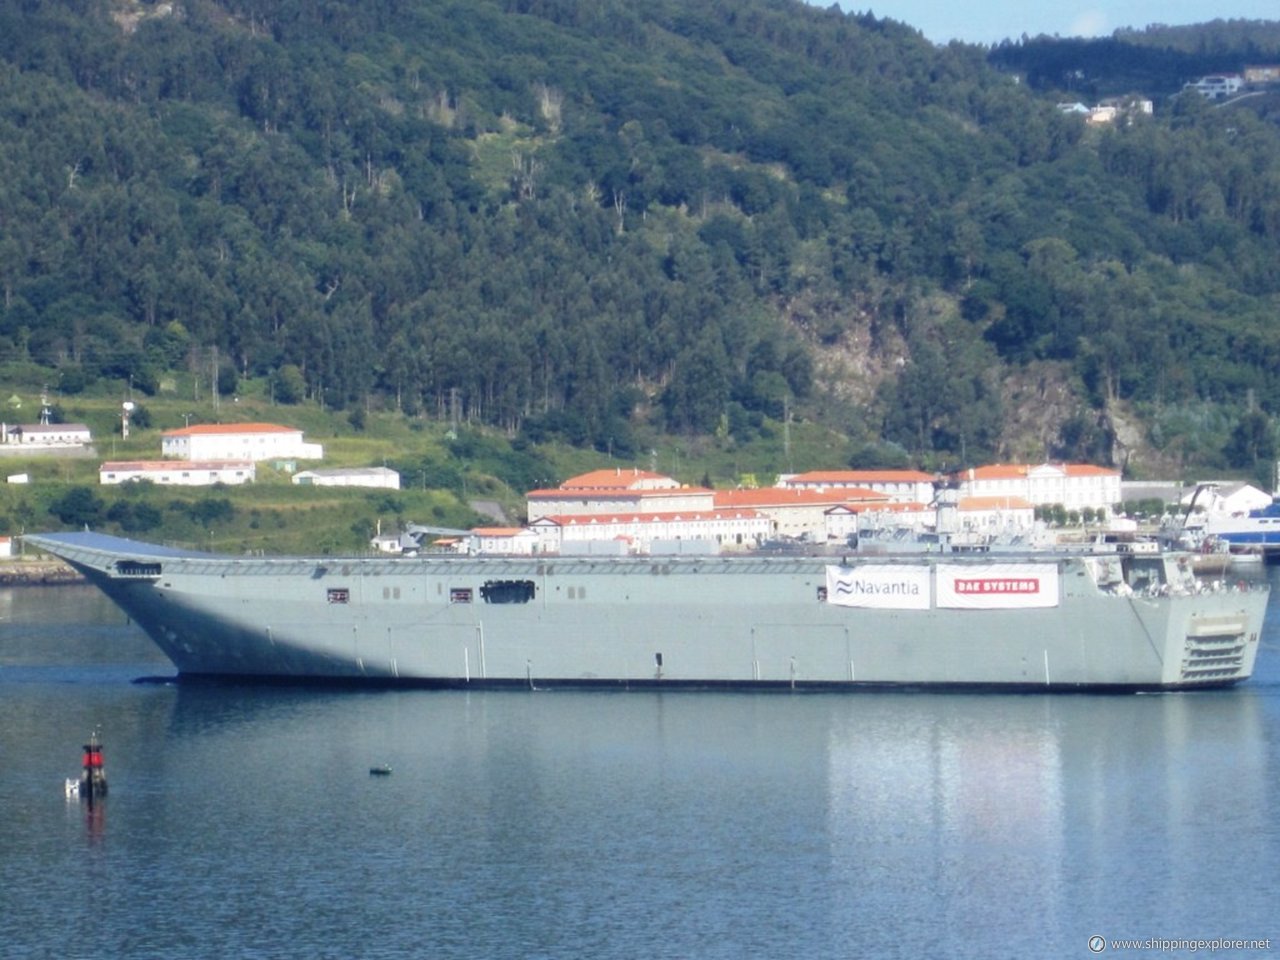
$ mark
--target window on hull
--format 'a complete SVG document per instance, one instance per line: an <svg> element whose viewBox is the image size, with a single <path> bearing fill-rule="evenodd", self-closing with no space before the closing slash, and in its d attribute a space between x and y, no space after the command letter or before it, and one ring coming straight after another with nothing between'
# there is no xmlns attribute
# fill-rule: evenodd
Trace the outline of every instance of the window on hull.
<svg viewBox="0 0 1280 960"><path fill-rule="evenodd" d="M536 586L533 580L491 580L485 582L480 589L481 596L486 603L527 603L534 599L536 592Z"/></svg>
<svg viewBox="0 0 1280 960"><path fill-rule="evenodd" d="M120 560L115 563L116 572L121 576L140 577L161 577L162 569L161 564L130 560Z"/></svg>

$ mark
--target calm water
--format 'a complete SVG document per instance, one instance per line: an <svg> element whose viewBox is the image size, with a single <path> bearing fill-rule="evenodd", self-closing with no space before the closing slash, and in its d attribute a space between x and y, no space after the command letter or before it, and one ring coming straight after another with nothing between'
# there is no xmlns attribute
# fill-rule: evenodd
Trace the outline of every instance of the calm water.
<svg viewBox="0 0 1280 960"><path fill-rule="evenodd" d="M0 955L7 957L275 957L602 958L1089 957L1088 938L1272 938L1279 953L1280 608L1271 619L1255 680L1233 691L1149 696L583 692L339 692L133 684L134 677L172 672L142 636L87 587L0 591ZM79 746L94 727L102 729L111 794L93 813L63 797L63 779L78 774ZM369 776L378 763L394 767L391 777Z"/></svg>

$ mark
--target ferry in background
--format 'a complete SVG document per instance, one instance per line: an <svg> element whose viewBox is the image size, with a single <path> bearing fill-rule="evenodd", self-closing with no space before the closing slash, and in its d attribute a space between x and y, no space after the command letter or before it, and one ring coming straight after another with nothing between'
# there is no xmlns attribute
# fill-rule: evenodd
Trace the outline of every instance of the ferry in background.
<svg viewBox="0 0 1280 960"><path fill-rule="evenodd" d="M1218 491L1218 484L1209 483L1198 486L1178 527L1173 529L1169 538L1190 549L1205 551L1224 543L1228 551L1238 562L1265 560L1269 562L1280 561L1280 502L1273 501L1255 509L1226 509ZM1202 502L1202 512L1194 509Z"/></svg>

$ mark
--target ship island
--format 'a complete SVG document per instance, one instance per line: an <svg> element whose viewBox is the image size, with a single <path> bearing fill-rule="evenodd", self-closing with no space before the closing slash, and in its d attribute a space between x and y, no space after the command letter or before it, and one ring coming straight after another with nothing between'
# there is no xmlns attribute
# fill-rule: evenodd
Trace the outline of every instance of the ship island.
<svg viewBox="0 0 1280 960"><path fill-rule="evenodd" d="M1117 692L1225 687L1252 675L1270 591L1265 581L1196 576L1194 555L1135 538L1070 546L967 537L894 539L857 525L816 544L795 536L780 550L772 538L787 521L762 509L770 496L794 511L814 511L814 490L746 491L737 504L698 513L698 491L642 471L615 471L529 494L530 523L511 530L446 531L423 528L394 555L296 556L227 555L136 541L90 531L26 534L27 544L61 558L114 601L170 657L181 680L227 679L383 686L841 689L894 688ZM827 524L903 515L901 504L872 489L846 486L822 513ZM637 542L614 531L659 523L670 533L679 515L717 536Z"/></svg>

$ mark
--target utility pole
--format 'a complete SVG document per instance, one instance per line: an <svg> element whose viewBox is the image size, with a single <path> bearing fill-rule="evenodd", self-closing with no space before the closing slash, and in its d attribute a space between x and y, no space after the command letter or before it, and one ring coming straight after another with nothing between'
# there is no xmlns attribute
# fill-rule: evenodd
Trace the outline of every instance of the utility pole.
<svg viewBox="0 0 1280 960"><path fill-rule="evenodd" d="M784 396L784 458L787 465L788 472L792 472L790 422L789 397Z"/></svg>
<svg viewBox="0 0 1280 960"><path fill-rule="evenodd" d="M218 349L215 344L211 349L210 371L213 406L215 411L219 410L220 404L220 397L218 387Z"/></svg>

